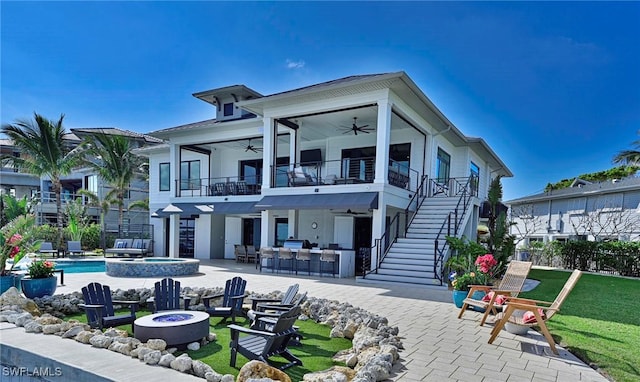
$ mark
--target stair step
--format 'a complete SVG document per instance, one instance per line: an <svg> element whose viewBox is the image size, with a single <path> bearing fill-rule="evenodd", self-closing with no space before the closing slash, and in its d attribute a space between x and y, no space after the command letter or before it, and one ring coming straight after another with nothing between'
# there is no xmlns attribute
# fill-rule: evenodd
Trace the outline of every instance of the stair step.
<svg viewBox="0 0 640 382"><path fill-rule="evenodd" d="M433 271L433 266L434 262L433 259L384 259L386 260L383 265L384 268L397 269L419 269L415 267L421 267L420 269L424 271ZM425 269L421 268L424 267Z"/></svg>
<svg viewBox="0 0 640 382"><path fill-rule="evenodd" d="M407 284L426 285L440 285L439 281L434 278L424 277L419 278L415 277L397 276L381 274L370 274L365 276L365 280L377 281L382 282L390 282Z"/></svg>
<svg viewBox="0 0 640 382"><path fill-rule="evenodd" d="M385 257L383 263L389 261L399 262L406 261L418 261L423 262L431 260L434 258L433 252L429 253L414 253L414 254L402 252L389 252Z"/></svg>

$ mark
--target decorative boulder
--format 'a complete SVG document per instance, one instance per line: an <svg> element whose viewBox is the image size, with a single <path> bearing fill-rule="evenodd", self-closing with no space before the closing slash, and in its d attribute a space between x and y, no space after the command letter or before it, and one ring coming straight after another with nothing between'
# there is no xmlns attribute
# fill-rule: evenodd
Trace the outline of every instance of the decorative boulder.
<svg viewBox="0 0 640 382"><path fill-rule="evenodd" d="M247 382L254 379L268 378L274 381L287 382L291 382L290 377L284 372L265 363L254 360L245 364L240 370L237 378L237 382Z"/></svg>

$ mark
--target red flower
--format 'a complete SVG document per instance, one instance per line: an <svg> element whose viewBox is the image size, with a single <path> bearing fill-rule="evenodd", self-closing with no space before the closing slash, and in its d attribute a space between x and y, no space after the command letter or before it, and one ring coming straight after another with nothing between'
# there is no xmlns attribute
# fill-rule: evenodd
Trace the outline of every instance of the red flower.
<svg viewBox="0 0 640 382"><path fill-rule="evenodd" d="M14 258L16 254L17 255L20 251L20 248L16 246L11 248L10 257L10 258Z"/></svg>
<svg viewBox="0 0 640 382"><path fill-rule="evenodd" d="M7 244L11 245L21 240L22 240L22 236L19 234L15 234L8 239L7 240Z"/></svg>
<svg viewBox="0 0 640 382"><path fill-rule="evenodd" d="M44 266L48 268L52 268L54 265L53 263L49 261L45 261L44 264Z"/></svg>
<svg viewBox="0 0 640 382"><path fill-rule="evenodd" d="M495 259L492 254L487 254L482 256L481 256L476 259L475 264L480 270L481 272L485 273L489 273L493 267L497 265L497 261Z"/></svg>

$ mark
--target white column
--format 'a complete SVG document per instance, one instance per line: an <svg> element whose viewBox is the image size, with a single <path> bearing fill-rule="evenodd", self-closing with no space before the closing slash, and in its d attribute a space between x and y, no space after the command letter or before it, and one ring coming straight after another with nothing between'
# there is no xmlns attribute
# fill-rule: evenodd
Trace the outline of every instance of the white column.
<svg viewBox="0 0 640 382"><path fill-rule="evenodd" d="M291 130L291 134L289 136L289 163L300 163L300 134L298 134L298 130Z"/></svg>
<svg viewBox="0 0 640 382"><path fill-rule="evenodd" d="M170 196L178 196L177 187L179 187L177 180L179 180L180 172L180 145L170 144L170 161L171 165L170 172Z"/></svg>
<svg viewBox="0 0 640 382"><path fill-rule="evenodd" d="M179 237L180 231L179 227L180 221L180 214L171 214L169 221L169 251L168 256L172 258L179 258Z"/></svg>
<svg viewBox="0 0 640 382"><path fill-rule="evenodd" d="M376 132L376 162L374 183L387 183L388 172L389 154L392 104L386 99L378 101L377 129Z"/></svg>
<svg viewBox="0 0 640 382"><path fill-rule="evenodd" d="M371 254L371 265L372 269L376 267L377 261L377 254L374 247L376 244L376 239L380 239L385 232L386 228L386 205L384 195L384 193L379 193L378 200L378 208L373 210L372 217L372 241L371 245L374 250ZM380 243L378 244L384 246L384 243Z"/></svg>
<svg viewBox="0 0 640 382"><path fill-rule="evenodd" d="M261 211L261 246L266 247L273 246L273 239L275 235L275 224L274 213L270 210Z"/></svg>
<svg viewBox="0 0 640 382"><path fill-rule="evenodd" d="M275 164L274 156L276 141L277 141L276 136L274 133L274 119L269 117L263 117L263 167L262 190L267 189L272 187L271 182L272 176L272 168Z"/></svg>

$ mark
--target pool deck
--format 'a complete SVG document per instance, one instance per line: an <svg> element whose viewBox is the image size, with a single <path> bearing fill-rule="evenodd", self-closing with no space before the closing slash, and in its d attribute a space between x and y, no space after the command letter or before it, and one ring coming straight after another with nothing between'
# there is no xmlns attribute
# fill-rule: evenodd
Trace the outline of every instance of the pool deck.
<svg viewBox="0 0 640 382"><path fill-rule="evenodd" d="M400 353L401 363L396 364L391 380L402 381L608 381L604 377L559 346L560 356L553 355L543 337L536 332L530 331L528 336L516 336L503 331L492 345L487 343L492 325L478 326L480 313L467 312L463 319L457 319L458 310L451 302L451 291L441 288L395 286L388 284L372 284L356 283L355 279L321 278L285 274L259 273L253 264L243 264L228 260L205 260L200 263L200 275L174 278L181 282L183 287L223 287L227 279L239 275L247 280L247 290L259 292L284 291L293 283L300 283L300 292L308 292L309 296L346 302L388 318L389 326L399 326L404 348ZM91 371L98 380L132 381L147 378L155 380L196 381L201 379L156 366L148 366L139 361L111 352L51 336L24 333L24 329L3 322L0 326L0 343L21 348L43 355L57 363ZM94 281L109 285L112 289L152 288L159 278L119 278L100 273L74 273L65 275L65 286L59 286L56 293L78 291L87 284ZM63 376L51 380L69 380Z"/></svg>

